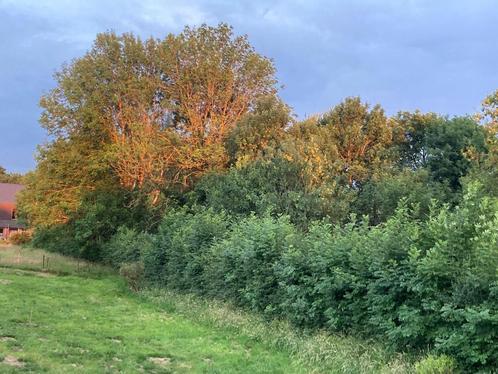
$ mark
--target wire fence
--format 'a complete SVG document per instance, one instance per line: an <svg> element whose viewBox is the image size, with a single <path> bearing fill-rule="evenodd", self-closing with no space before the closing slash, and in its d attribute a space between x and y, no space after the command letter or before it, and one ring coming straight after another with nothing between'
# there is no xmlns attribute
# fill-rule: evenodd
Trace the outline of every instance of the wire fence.
<svg viewBox="0 0 498 374"><path fill-rule="evenodd" d="M111 273L110 269L102 265L80 259L63 256L55 253L50 253L42 250L27 248L16 246L0 246L0 267L18 268L19 269L46 272L65 274L94 274Z"/></svg>

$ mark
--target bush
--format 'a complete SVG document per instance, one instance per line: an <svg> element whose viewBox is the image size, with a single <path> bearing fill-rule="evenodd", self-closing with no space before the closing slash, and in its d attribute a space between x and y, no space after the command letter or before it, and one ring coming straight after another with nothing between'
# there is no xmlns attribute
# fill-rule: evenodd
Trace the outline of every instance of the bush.
<svg viewBox="0 0 498 374"><path fill-rule="evenodd" d="M444 355L438 356L430 355L415 364L415 369L417 374L450 374L455 373L456 369L456 365L454 361L451 357Z"/></svg>
<svg viewBox="0 0 498 374"><path fill-rule="evenodd" d="M281 217L274 219L268 216L261 218L252 216L243 220L234 226L226 238L214 244L211 251L209 269L206 273L205 281L212 295L232 300L241 305L270 314L281 312L279 307L281 303L278 280L274 268L284 253L292 249L298 242L299 236L287 217Z"/></svg>
<svg viewBox="0 0 498 374"><path fill-rule="evenodd" d="M80 251L79 244L74 237L72 229L69 225L59 225L48 227L40 227L35 229L32 242L33 247L37 248L41 248L51 252L54 252L73 257L79 257Z"/></svg>
<svg viewBox="0 0 498 374"><path fill-rule="evenodd" d="M140 290L143 284L144 276L144 267L143 263L139 262L135 262L131 263L126 263L121 265L120 270L120 275L124 277L129 287L134 291Z"/></svg>
<svg viewBox="0 0 498 374"><path fill-rule="evenodd" d="M158 285L196 292L222 298L272 317L285 318L300 326L355 333L382 340L395 349L432 350L435 354L453 357L465 371L477 371L498 367L498 265L498 200L480 196L478 185L470 185L461 204L454 209L432 206L427 219L421 222L402 202L394 215L383 224L371 228L366 220L335 227L323 222L313 223L307 232L300 231L286 217L250 216L232 225L226 214L207 209L173 211L166 215L151 246L143 255L146 278ZM420 368L444 368L444 357L420 362Z"/></svg>
<svg viewBox="0 0 498 374"><path fill-rule="evenodd" d="M207 261L208 251L211 245L215 240L224 236L230 224L230 217L224 212L216 213L211 209L197 208L191 211L185 208L177 210L172 210L166 214L159 226L158 233L153 237L152 245L143 252L143 260L148 281L161 286L166 286L183 290L197 290L201 291L206 287L203 283L203 274Z"/></svg>
<svg viewBox="0 0 498 374"><path fill-rule="evenodd" d="M118 228L117 232L103 247L102 254L102 258L104 262L118 269L122 264L135 262L140 260L142 252L146 251L151 244L151 236L145 233L139 233L135 230L123 226Z"/></svg>
<svg viewBox="0 0 498 374"><path fill-rule="evenodd" d="M29 243L32 239L32 233L29 231L13 231L9 236L8 241L13 244L16 245L21 245Z"/></svg>

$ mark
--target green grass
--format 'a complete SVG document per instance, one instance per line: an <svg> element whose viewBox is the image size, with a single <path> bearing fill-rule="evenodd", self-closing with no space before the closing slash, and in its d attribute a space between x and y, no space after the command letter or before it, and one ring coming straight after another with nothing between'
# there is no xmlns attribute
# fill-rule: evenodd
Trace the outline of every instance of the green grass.
<svg viewBox="0 0 498 374"><path fill-rule="evenodd" d="M346 336L320 331L307 332L293 327L285 321L268 321L255 314L243 311L226 303L203 298L193 295L180 294L172 291L152 289L144 290L139 293L144 300L160 306L165 310L208 325L215 329L229 330L270 346L278 350L282 350L289 353L295 361L305 367L307 372L322 373L410 373L414 371L413 362L415 358L389 352L380 344Z"/></svg>
<svg viewBox="0 0 498 374"><path fill-rule="evenodd" d="M72 259L60 257L60 274L15 269L15 264L0 268L0 372L71 373L183 373L370 373L397 373L412 372L412 367L404 357L392 357L377 345L349 338L319 333L308 335L299 333L283 322L268 323L255 316L224 304L169 292L153 290L144 291L137 295L130 292L118 276L99 269L98 275L89 277L79 269ZM25 263L21 261L17 264L24 269L39 266L28 263L30 258L44 253L42 251L26 252ZM11 366L19 362L22 367ZM8 248L15 252L19 248Z"/></svg>
<svg viewBox="0 0 498 374"><path fill-rule="evenodd" d="M111 277L104 279L87 279L73 276L49 277L3 269L0 273L2 281L0 295L0 336L4 337L0 343L0 355L4 357L14 357L25 363L25 371L62 373L75 372L165 372L210 372L214 373L241 372L296 373L304 370L293 363L289 355L267 347L244 336L217 330L175 314L167 313L155 305L131 296L118 279ZM163 367L150 361L153 357L165 359ZM3 363L0 370L8 372L9 367Z"/></svg>

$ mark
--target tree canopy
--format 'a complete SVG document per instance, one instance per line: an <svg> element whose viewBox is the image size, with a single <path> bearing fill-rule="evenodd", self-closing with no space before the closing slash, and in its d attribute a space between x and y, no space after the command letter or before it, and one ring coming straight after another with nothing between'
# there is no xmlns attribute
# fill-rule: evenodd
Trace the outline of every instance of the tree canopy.
<svg viewBox="0 0 498 374"><path fill-rule="evenodd" d="M54 140L40 149L38 167L35 173L37 182L29 184L30 193L25 194L26 212L36 222L35 216L50 216L49 223L67 219L67 212L75 211L83 195L96 189L101 185L116 185L130 191L137 190L149 195L153 204L157 204L165 190L178 188L185 189L206 172L227 168L229 159L224 142L241 117L253 108L260 97L275 94L274 68L271 61L255 52L245 36L235 36L231 27L221 24L216 27L187 28L178 35L171 34L161 40L152 38L145 41L131 34L117 35L111 32L98 35L91 50L82 57L63 67L55 76L57 86L40 100L43 111L40 122ZM36 196L48 195L53 198L37 200Z"/></svg>
<svg viewBox="0 0 498 374"><path fill-rule="evenodd" d="M4 167L0 166L0 183L10 183L19 184L23 183L23 175L18 173L9 173Z"/></svg>
<svg viewBox="0 0 498 374"><path fill-rule="evenodd" d="M362 103L359 97L345 98L345 100L323 115L298 123L289 130L290 138L287 144L286 153L287 157L297 162L304 162L307 166L308 172L320 183L326 180L338 179L352 187L357 187L377 172L390 161L388 150L393 141L393 131L392 126L381 107L377 105L370 109L368 104Z"/></svg>

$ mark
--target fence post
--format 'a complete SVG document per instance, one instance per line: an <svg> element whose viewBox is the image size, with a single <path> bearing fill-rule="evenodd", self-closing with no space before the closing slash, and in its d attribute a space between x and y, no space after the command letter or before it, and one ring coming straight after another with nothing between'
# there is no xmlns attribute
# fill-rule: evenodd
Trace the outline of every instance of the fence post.
<svg viewBox="0 0 498 374"><path fill-rule="evenodd" d="M43 260L42 269L46 268L45 267L45 255L43 255Z"/></svg>

